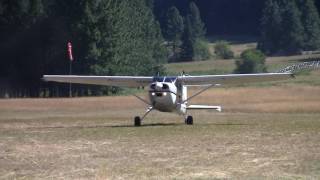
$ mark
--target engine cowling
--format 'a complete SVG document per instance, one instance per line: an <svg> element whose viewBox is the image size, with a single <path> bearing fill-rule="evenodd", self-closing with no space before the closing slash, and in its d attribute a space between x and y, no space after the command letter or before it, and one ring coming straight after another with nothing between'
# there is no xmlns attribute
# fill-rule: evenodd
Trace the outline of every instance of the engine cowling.
<svg viewBox="0 0 320 180"><path fill-rule="evenodd" d="M154 82L156 83L152 83L149 88L150 88L149 93L150 100L155 109L157 109L160 111L167 112L171 112L175 110L176 104L176 96L177 90L176 86L172 83L160 82Z"/></svg>

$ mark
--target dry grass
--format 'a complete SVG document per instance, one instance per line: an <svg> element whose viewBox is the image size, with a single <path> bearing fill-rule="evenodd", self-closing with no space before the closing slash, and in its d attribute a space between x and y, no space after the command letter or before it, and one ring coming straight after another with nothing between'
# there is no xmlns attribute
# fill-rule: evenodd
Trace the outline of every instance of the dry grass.
<svg viewBox="0 0 320 180"><path fill-rule="evenodd" d="M257 43L248 43L244 44L237 44L231 45L231 50L235 53L233 54L237 57L240 57L241 53L246 50L249 49L253 49L257 47Z"/></svg>
<svg viewBox="0 0 320 180"><path fill-rule="evenodd" d="M195 103L208 103L208 99L212 99L217 104L221 104L226 107L225 112L235 112L248 113L252 112L267 113L292 113L296 112L307 113L313 113L320 112L320 92L320 88L317 86L310 86L306 87L287 85L289 86L269 87L253 87L227 88L229 89L220 88L206 92L195 99Z"/></svg>
<svg viewBox="0 0 320 180"><path fill-rule="evenodd" d="M0 179L201 179L224 178L287 178L318 179L320 175L320 120L320 86L306 86L286 85L265 88L261 87L242 87L213 89L201 95L193 103L218 104L224 105L225 110L222 114L208 111L198 111L192 112L195 119L195 126L185 126L181 117L171 114L153 113L144 121L145 126L138 128L132 127L132 116L142 113L144 105L132 97L112 97L90 98L60 99L22 99L0 100Z"/></svg>
<svg viewBox="0 0 320 180"><path fill-rule="evenodd" d="M232 73L235 68L235 59L227 60L217 59L213 58L206 61L197 61L181 63L170 63L165 66L170 75L177 75L183 71L184 71L190 74L225 74ZM310 55L300 55L290 56L268 57L266 60L266 65L269 72L275 72L281 69L293 64L298 63L303 60L314 59L320 59L320 54L312 54ZM235 53L236 58L239 58L240 55L244 50L249 49L256 47L256 43L249 43L245 44L239 44L231 45L231 48ZM210 48L213 53L213 48L214 44L211 44Z"/></svg>

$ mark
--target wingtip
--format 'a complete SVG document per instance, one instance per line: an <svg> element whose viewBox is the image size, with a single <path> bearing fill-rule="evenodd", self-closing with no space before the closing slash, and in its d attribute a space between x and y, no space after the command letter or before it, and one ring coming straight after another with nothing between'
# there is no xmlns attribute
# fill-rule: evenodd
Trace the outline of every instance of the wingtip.
<svg viewBox="0 0 320 180"><path fill-rule="evenodd" d="M41 79L41 81L48 82L47 78L46 80L47 76L48 75L43 75Z"/></svg>
<svg viewBox="0 0 320 180"><path fill-rule="evenodd" d="M42 76L41 81L46 82L48 81L43 77Z"/></svg>

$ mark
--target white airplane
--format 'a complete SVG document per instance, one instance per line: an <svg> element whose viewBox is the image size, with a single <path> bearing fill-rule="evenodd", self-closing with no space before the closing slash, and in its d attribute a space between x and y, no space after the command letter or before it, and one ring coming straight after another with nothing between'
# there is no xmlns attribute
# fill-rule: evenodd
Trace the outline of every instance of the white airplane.
<svg viewBox="0 0 320 180"><path fill-rule="evenodd" d="M193 123L193 117L189 115L187 110L194 109L212 109L221 112L221 106L193 105L189 105L188 101L202 93L210 88L221 85L238 84L257 82L273 81L289 79L294 77L292 73L261 73L257 74L238 74L216 75L191 76L182 74L181 76L154 77L150 76L86 76L64 75L44 75L42 80L66 83L90 84L95 85L115 86L122 87L144 87L148 86L149 97L149 101L142 98L136 95L135 96L149 106L142 117L136 116L134 119L134 126L140 126L143 119L153 110L157 110L161 112L174 112L183 116L186 124L191 126ZM187 95L187 86L201 86L204 88L189 97Z"/></svg>

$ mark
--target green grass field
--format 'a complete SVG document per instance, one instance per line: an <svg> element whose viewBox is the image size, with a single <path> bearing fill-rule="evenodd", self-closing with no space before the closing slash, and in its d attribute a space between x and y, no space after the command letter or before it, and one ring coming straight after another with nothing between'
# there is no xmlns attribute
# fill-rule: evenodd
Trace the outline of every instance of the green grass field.
<svg viewBox="0 0 320 180"><path fill-rule="evenodd" d="M85 98L21 99L0 99L0 179L224 179L228 178L235 179L320 179L320 70L298 75L296 79L280 82L246 86L228 87L221 87L207 91L190 103L199 104L222 105L224 109L222 113L207 111L194 111L190 112L194 117L194 126L184 125L182 117L172 114L152 112L144 122L142 127L133 127L133 117L144 112L144 105L131 96L97 97ZM191 74L211 72L216 73L231 73L234 61L211 60L198 62L179 64L171 64L167 66L170 72L180 72L184 69ZM273 70L295 63L305 56L271 58L267 60L268 67Z"/></svg>

